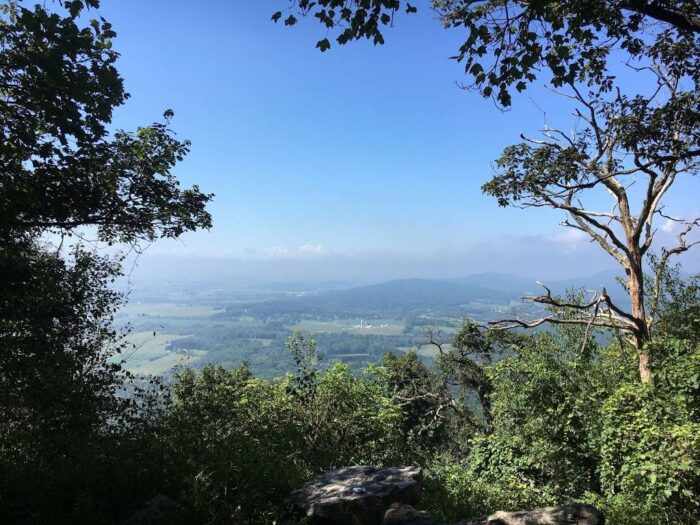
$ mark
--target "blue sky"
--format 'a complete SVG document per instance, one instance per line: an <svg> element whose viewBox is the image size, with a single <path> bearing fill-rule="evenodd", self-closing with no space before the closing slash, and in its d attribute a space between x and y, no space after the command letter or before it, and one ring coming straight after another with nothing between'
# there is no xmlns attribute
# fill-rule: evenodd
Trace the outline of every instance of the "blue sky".
<svg viewBox="0 0 700 525"><path fill-rule="evenodd" d="M161 268L165 259L172 272L190 272L207 260L222 260L239 275L282 279L304 277L375 279L396 277L455 275L490 270L561 276L613 267L613 262L578 237L557 227L562 215L541 210L500 209L493 199L481 195L480 187L492 174L491 164L503 147L518 140L519 131L536 132L543 122L542 108L547 108L547 119L567 121L564 101L537 86L516 99L513 110L504 113L476 93L459 89L455 83L465 80L461 66L449 59L462 41L460 31L445 31L425 7L417 15L401 16L381 47L362 42L321 53L313 46L325 33L314 19L303 20L292 29L270 22L271 13L286 6L285 0L218 2L105 0L99 12L113 23L118 35L113 44L122 55L118 65L132 98L115 113L115 127L127 129L158 120L167 107L176 111L172 125L181 137L192 140L192 153L175 171L185 185L195 184L217 196L211 206L214 222L213 231L188 234L178 241L160 241L139 261L144 267ZM669 197L682 213L693 212L697 202L686 186Z"/></svg>

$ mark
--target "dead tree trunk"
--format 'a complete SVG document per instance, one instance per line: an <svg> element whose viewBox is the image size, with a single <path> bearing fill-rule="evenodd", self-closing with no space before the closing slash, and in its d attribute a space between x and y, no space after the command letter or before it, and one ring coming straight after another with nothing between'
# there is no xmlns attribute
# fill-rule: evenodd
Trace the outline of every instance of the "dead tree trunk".
<svg viewBox="0 0 700 525"><path fill-rule="evenodd" d="M651 359L650 351L647 346L649 339L649 330L645 308L644 277L642 265L641 256L639 261L634 260L627 271L627 290L630 298L631 306L631 314L634 319L635 327L632 332L632 343L638 353L638 364L640 380L644 383L648 383L652 382Z"/></svg>

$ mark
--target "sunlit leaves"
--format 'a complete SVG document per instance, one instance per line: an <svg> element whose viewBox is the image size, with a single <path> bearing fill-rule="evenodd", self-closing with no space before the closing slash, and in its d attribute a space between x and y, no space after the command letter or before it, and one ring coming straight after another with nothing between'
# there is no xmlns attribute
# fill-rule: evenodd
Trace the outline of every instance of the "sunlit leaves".
<svg viewBox="0 0 700 525"><path fill-rule="evenodd" d="M586 150L572 147L563 148L546 145L535 147L527 143L522 143L505 148L501 156L496 162L498 174L481 187L485 193L496 198L500 206L507 206L525 199L527 203L539 202L550 193L573 182L578 185L587 184L591 176L586 167L586 162L588 158Z"/></svg>
<svg viewBox="0 0 700 525"><path fill-rule="evenodd" d="M82 226L97 226L103 239L108 241L145 239L152 240L159 236L174 237L188 230L209 226L212 220L204 208L211 197L195 188L181 190L171 172L175 164L184 158L189 149L188 141L179 141L165 125L157 123L132 133L123 132L107 133L113 110L129 98L114 64L118 56L111 48L111 40L115 35L110 23L101 18L89 19L84 29L80 24L85 7L97 7L97 2L72 1L64 4L69 13L64 17L38 5L30 8L12 2L5 7L13 14L0 28L1 55L0 72L3 83L3 99L0 103L3 166L0 171L0 231L16 235L41 233L46 230L68 232ZM164 116L167 122L174 116L169 109Z"/></svg>
<svg viewBox="0 0 700 525"><path fill-rule="evenodd" d="M475 87L505 107L512 103L512 90L523 92L538 76L557 87L576 82L595 84L605 89L611 89L614 76L608 69L610 55L622 50L634 61L649 53L660 62L676 68L682 68L690 75L698 76L696 35L700 28L695 17L684 17L681 13L692 12L697 6L684 0L678 0L651 7L642 2L621 4L599 0L583 2L563 0L555 2L522 2L518 0L433 0L432 5L439 13L443 26L466 31L466 38L453 58L462 62ZM402 11L408 14L417 13L417 8L410 3L397 0L323 0L316 2L297 0L287 9L304 15L313 14L327 30L337 28L336 40L340 45L355 40L368 39L379 45L384 42L384 27L393 25L395 14ZM281 11L272 15L275 21L281 17ZM326 47L316 46L324 52Z"/></svg>
<svg viewBox="0 0 700 525"><path fill-rule="evenodd" d="M396 14L401 6L400 0L367 0L347 2L339 0L320 0L316 2L311 2L307 0L295 0L287 10L289 14L287 20L293 19L292 23L284 25L292 25L297 21L292 13L298 13L304 16L312 14L326 30L338 29L334 39L338 44L342 45L354 40L364 39L372 41L376 45L384 44L385 40L381 27L392 26ZM331 39L327 37L316 42L316 48L323 52L331 48ZM417 13L417 8L407 3L405 13ZM272 21L277 22L284 15L279 11L272 14Z"/></svg>

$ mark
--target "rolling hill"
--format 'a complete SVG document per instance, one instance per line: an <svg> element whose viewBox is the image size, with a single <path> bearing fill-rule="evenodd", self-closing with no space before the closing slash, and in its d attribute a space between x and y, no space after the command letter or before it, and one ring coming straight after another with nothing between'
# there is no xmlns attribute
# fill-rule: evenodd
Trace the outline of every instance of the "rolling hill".
<svg viewBox="0 0 700 525"><path fill-rule="evenodd" d="M435 310L455 312L458 316L468 302L481 301L499 304L508 303L516 296L513 292L465 283L424 279L402 279L377 284L332 291L299 297L287 298L245 305L235 305L227 308L228 314L237 315L244 313L255 315L299 314L351 316L377 314L404 314L417 311Z"/></svg>

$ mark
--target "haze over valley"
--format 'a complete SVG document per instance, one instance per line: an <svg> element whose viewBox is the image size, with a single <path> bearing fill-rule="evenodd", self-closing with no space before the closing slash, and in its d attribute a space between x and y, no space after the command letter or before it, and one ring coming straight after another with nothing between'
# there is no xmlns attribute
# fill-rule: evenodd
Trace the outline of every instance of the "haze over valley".
<svg viewBox="0 0 700 525"><path fill-rule="evenodd" d="M484 324L495 319L536 313L541 310L522 300L523 296L538 294L544 292L534 279L513 274L481 273L450 279L399 279L369 284L346 281L261 281L245 284L223 280L215 282L152 281L131 287L128 304L123 307L117 317L119 327L131 330L127 337L128 345L123 355L126 367L134 373L168 375L182 366L200 367L210 363L233 367L248 361L254 373L264 377L272 377L294 370L294 364L286 346L287 339L294 330L314 334L323 366L345 361L357 370L369 364L378 364L386 352L402 353L413 349L429 364L437 356L437 348L429 343L428 331L432 330L447 342L467 318ZM565 294L568 289L605 286L614 297L622 297L624 292L616 280L614 270L577 278L547 282L554 294Z"/></svg>

